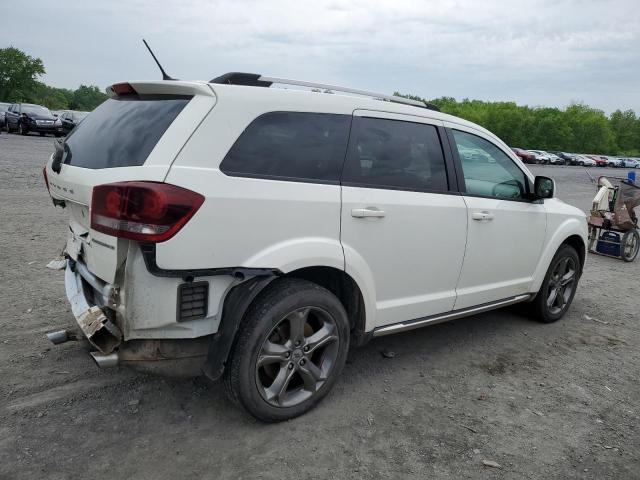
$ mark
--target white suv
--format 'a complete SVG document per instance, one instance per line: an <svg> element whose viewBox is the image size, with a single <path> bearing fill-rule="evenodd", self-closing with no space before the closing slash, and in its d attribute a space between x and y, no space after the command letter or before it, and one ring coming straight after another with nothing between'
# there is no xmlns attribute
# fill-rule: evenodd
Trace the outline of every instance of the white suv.
<svg viewBox="0 0 640 480"><path fill-rule="evenodd" d="M67 242L66 291L79 327L94 348L93 357L102 366L121 364L171 373L204 373L213 380L223 377L231 398L259 419L272 422L290 418L311 409L331 388L343 367L350 346L370 339L525 301L538 321L551 322L560 319L570 306L584 265L587 228L584 213L554 198L554 181L532 175L506 144L485 129L416 101L330 86L243 74L228 74L208 82L159 81L117 84L108 89L111 98L95 110L60 145L43 170L54 204L65 207L70 217ZM64 341L65 332L57 332L56 341Z"/></svg>

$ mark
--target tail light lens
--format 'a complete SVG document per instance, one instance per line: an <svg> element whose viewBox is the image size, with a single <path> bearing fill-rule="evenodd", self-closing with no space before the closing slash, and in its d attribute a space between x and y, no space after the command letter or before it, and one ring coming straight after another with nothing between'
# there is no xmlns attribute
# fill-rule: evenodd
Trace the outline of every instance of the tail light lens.
<svg viewBox="0 0 640 480"><path fill-rule="evenodd" d="M197 193L170 184L151 182L122 182L110 184L100 185L93 188L91 207L91 228L113 236L140 241L156 243L166 241L175 235L197 211L204 201L204 197Z"/></svg>

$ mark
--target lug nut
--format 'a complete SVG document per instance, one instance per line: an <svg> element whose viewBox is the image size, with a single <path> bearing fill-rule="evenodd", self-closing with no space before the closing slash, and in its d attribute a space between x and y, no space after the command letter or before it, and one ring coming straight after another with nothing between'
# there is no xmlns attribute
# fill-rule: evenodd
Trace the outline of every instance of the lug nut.
<svg viewBox="0 0 640 480"><path fill-rule="evenodd" d="M290 352L286 352L285 354L285 358L289 358L291 354Z"/></svg>
<svg viewBox="0 0 640 480"><path fill-rule="evenodd" d="M308 352L309 350L309 346L307 345L305 346L304 346L303 350L304 352Z"/></svg>
<svg viewBox="0 0 640 480"><path fill-rule="evenodd" d="M306 362L304 361L306 360L302 359L299 361L299 365L302 366L304 366Z"/></svg>
<svg viewBox="0 0 640 480"><path fill-rule="evenodd" d="M301 342L299 340L295 342L295 346L297 347L300 346Z"/></svg>
<svg viewBox="0 0 640 480"><path fill-rule="evenodd" d="M294 364L293 363L289 363L288 365L288 369L291 370L294 368Z"/></svg>

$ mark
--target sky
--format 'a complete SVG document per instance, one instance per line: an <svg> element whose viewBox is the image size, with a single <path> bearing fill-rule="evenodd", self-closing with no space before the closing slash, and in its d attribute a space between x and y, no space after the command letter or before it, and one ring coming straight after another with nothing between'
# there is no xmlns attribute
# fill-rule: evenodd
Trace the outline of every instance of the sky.
<svg viewBox="0 0 640 480"><path fill-rule="evenodd" d="M242 71L340 85L390 94L397 90L430 99L445 96L564 108L572 102L582 102L609 113L618 108L640 111L640 12L638 0L583 1L573 0L487 0L425 1L395 0L337 1L185 0L177 3L158 0L31 0L24 2L0 0L0 48L12 45L45 62L44 82L57 87L76 88L81 84L94 84L102 88L123 80L159 79L160 73L140 40L145 37L169 74L180 79L209 80L227 71Z"/></svg>

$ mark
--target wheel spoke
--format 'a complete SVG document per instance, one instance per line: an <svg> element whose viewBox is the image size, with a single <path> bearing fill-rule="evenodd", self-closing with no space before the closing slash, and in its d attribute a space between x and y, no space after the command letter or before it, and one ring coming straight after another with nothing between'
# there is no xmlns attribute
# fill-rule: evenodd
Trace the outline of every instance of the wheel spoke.
<svg viewBox="0 0 640 480"><path fill-rule="evenodd" d="M299 366L299 373L303 380L305 390L312 392L315 392L318 381L324 380L322 372L313 362L307 361L304 366Z"/></svg>
<svg viewBox="0 0 640 480"><path fill-rule="evenodd" d="M287 360L286 353L287 355L288 349L283 345L277 344L267 340L264 344L257 361L257 366L259 367L265 365L279 362L283 362Z"/></svg>
<svg viewBox="0 0 640 480"><path fill-rule="evenodd" d="M327 323L326 323L316 332L310 336L306 340L306 344L309 348L307 354L310 355L316 350L321 348L335 341L339 338L335 335L333 326Z"/></svg>
<svg viewBox="0 0 640 480"><path fill-rule="evenodd" d="M560 281L560 285L564 286L568 285L574 281L575 274L575 270L569 269L569 271L561 277Z"/></svg>
<svg viewBox="0 0 640 480"><path fill-rule="evenodd" d="M290 327L290 339L293 343L304 338L304 328L306 324L310 309L308 308L304 308L295 311L288 315L288 319Z"/></svg>
<svg viewBox="0 0 640 480"><path fill-rule="evenodd" d="M565 257L565 258L561 260L556 269L556 272L559 277L561 277L566 273L569 260L569 257Z"/></svg>
<svg viewBox="0 0 640 480"><path fill-rule="evenodd" d="M558 308L562 309L564 307L565 301L565 288L563 287L559 287L557 291L555 306Z"/></svg>
<svg viewBox="0 0 640 480"><path fill-rule="evenodd" d="M286 391L290 381L292 377L296 370L290 370L283 366L279 371L278 374L269 388L266 389L266 396L268 400L276 400L278 404L282 404L286 395Z"/></svg>
<svg viewBox="0 0 640 480"><path fill-rule="evenodd" d="M558 290L557 288L552 288L550 292L550 294L547 300L547 307L552 308L556 301Z"/></svg>

